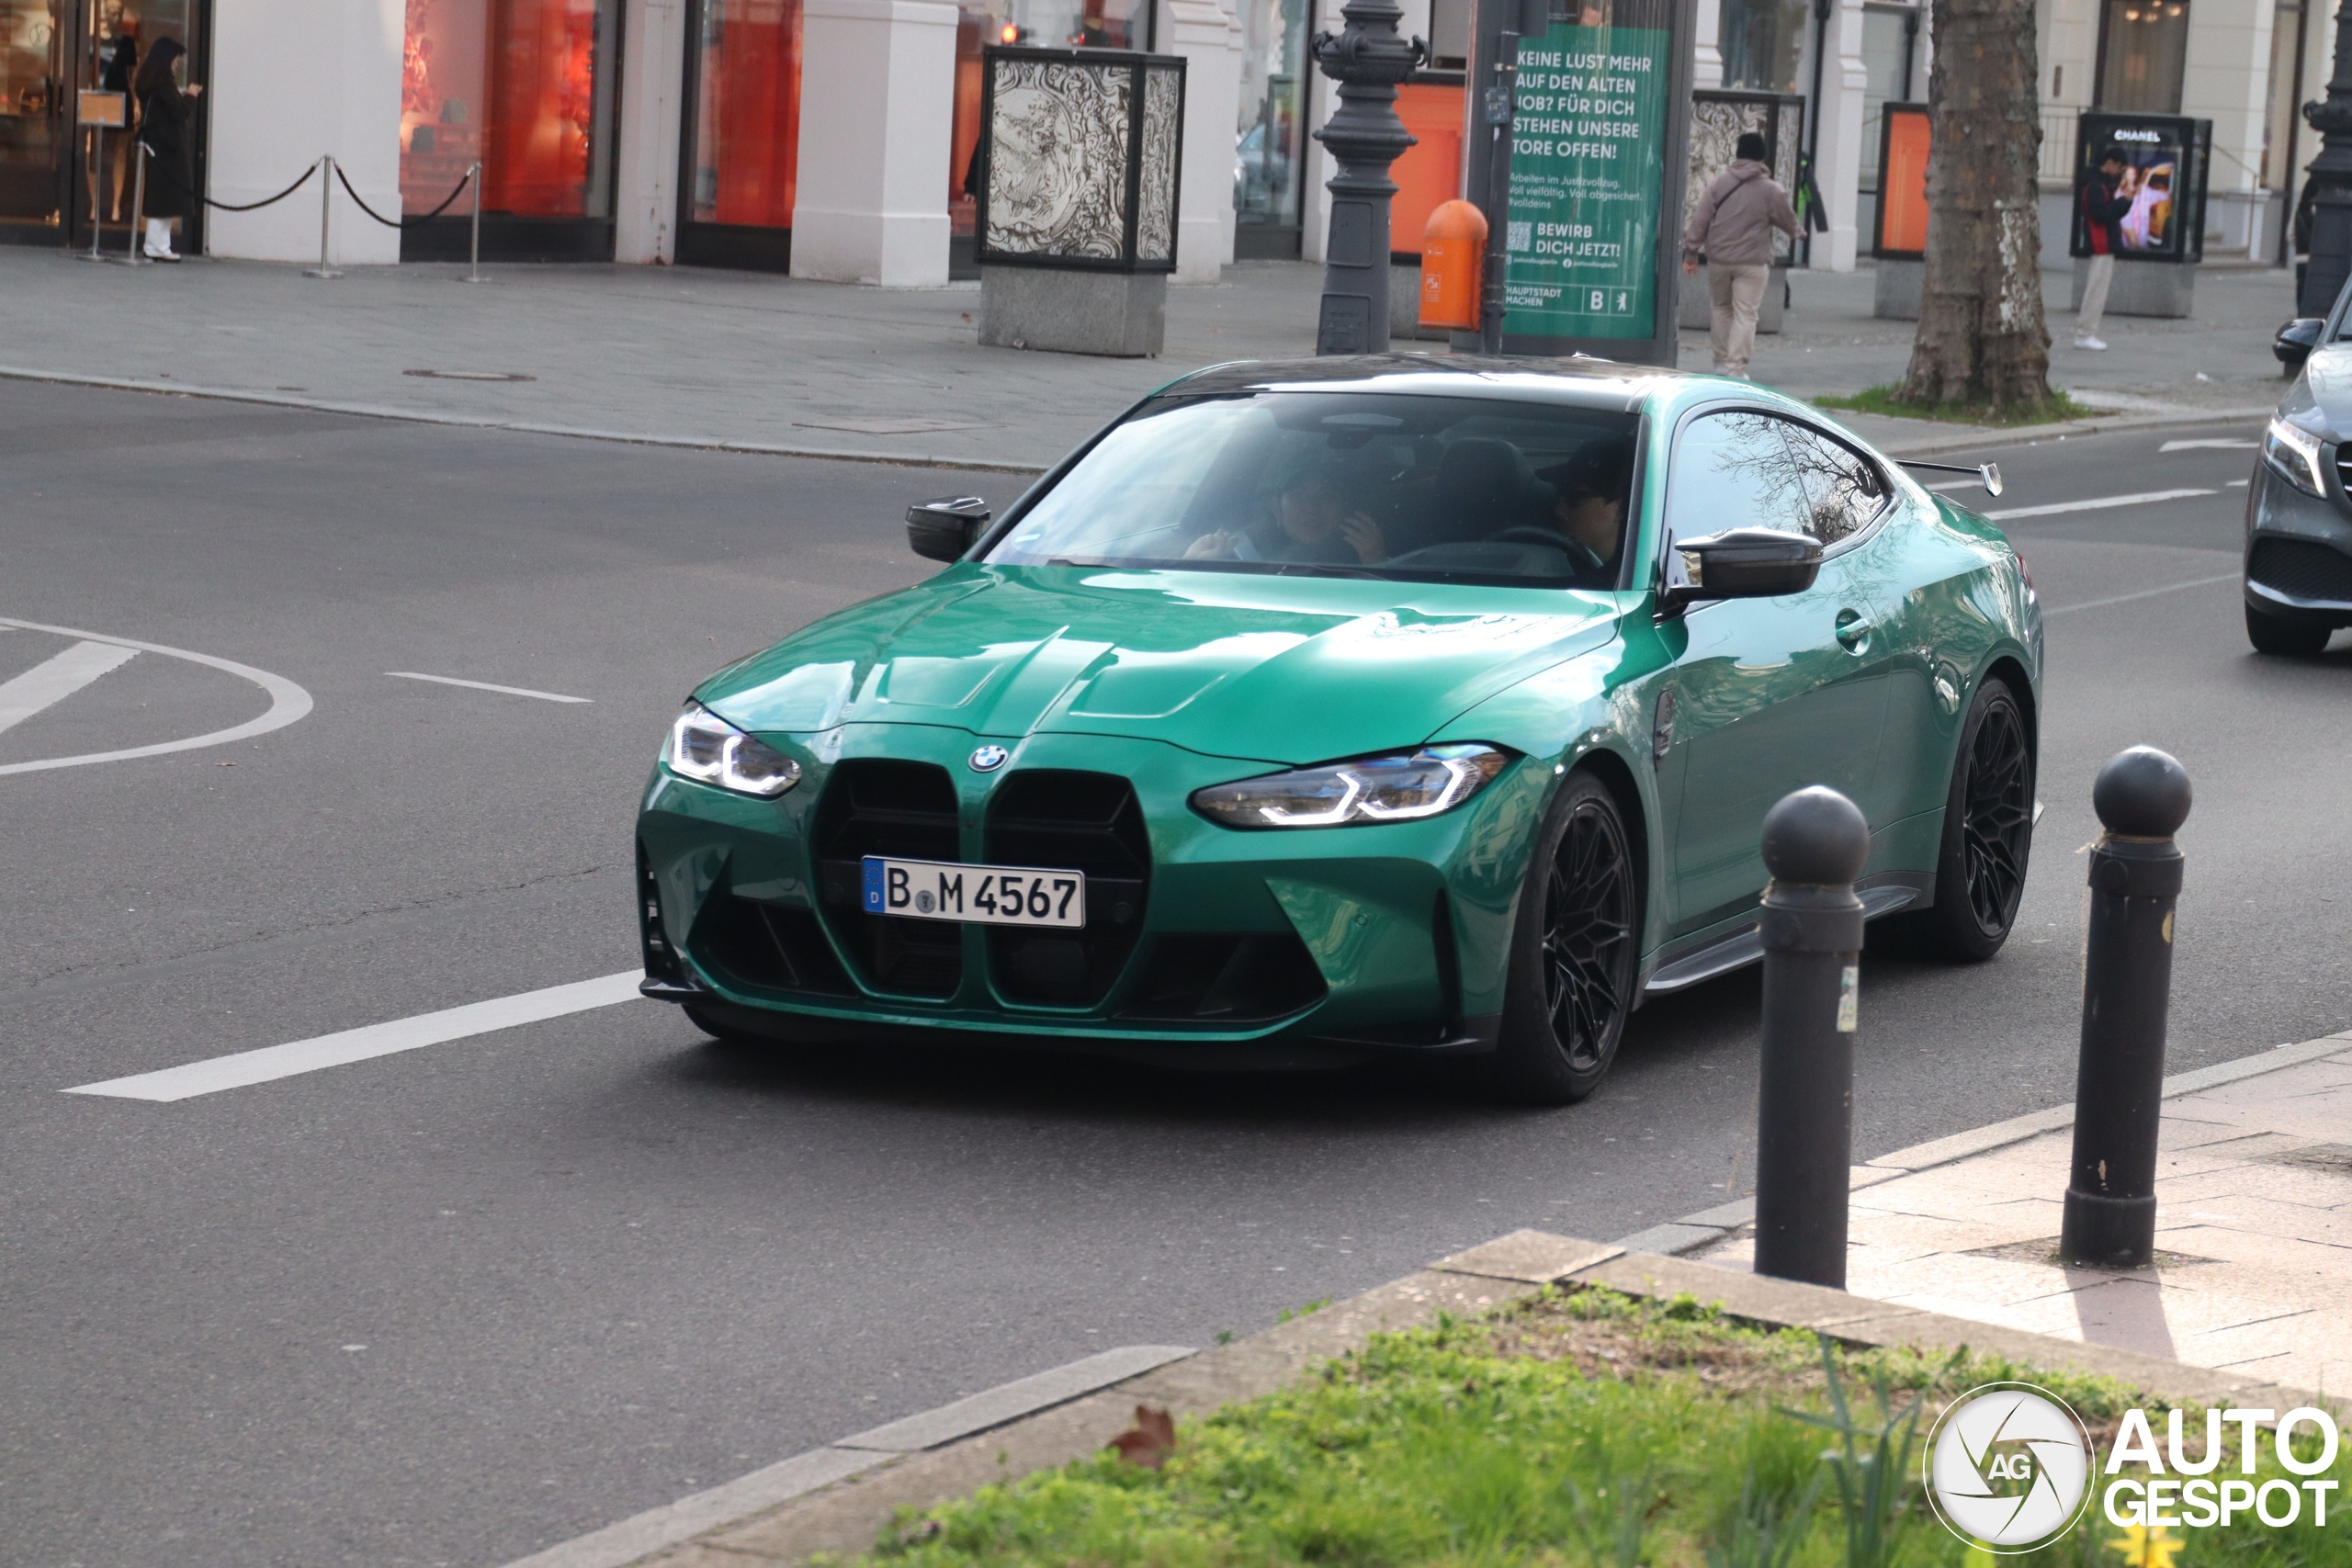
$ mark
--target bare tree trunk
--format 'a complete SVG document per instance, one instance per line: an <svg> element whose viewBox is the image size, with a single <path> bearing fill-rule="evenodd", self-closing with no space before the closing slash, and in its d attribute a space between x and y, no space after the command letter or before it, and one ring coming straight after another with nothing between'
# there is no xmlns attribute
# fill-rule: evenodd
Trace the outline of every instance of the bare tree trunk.
<svg viewBox="0 0 2352 1568"><path fill-rule="evenodd" d="M1932 130L1928 176L1929 205L1921 313L1914 350L1899 395L1905 401L2036 405L2047 398L2048 339L2042 303L2037 203L2040 130L2034 6L2030 0L1932 0L1933 63L1928 89Z"/></svg>

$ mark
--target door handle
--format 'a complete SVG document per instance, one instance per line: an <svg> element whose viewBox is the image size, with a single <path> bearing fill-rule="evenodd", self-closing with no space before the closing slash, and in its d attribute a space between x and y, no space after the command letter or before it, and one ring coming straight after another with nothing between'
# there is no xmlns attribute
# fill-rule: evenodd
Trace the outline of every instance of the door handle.
<svg viewBox="0 0 2352 1568"><path fill-rule="evenodd" d="M1836 619L1836 638L1849 652L1860 654L1865 650L1872 626L1869 618L1858 611L1849 608L1840 611Z"/></svg>

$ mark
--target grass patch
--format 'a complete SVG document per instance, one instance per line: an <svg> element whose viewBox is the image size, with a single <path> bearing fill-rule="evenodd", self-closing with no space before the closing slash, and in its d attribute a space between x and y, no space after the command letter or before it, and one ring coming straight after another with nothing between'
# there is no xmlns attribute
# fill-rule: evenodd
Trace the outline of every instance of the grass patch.
<svg viewBox="0 0 2352 1568"><path fill-rule="evenodd" d="M2114 1529L2094 1513L2059 1545L2026 1558L1973 1554L1931 1517L1917 1493L1918 1443L1945 1398L1987 1381L2037 1382L2072 1403L2100 1438L2139 1397L2111 1380L2019 1367L1996 1357L1837 1349L1807 1333L1745 1326L1689 1298L1659 1303L1589 1289L1541 1294L1485 1317L1377 1337L1278 1393L1182 1427L1162 1469L1142 1469L1107 1453L1000 1485L924 1513L907 1511L885 1529L866 1568L1994 1568L1996 1562L2122 1568ZM2352 1562L2351 1499L2325 1529L2240 1527L2191 1531L2177 1568L2311 1568Z"/></svg>
<svg viewBox="0 0 2352 1568"><path fill-rule="evenodd" d="M1823 395L1811 400L1823 409L1903 418L2009 427L2087 419L2101 412L2082 403L2062 389L2053 389L2041 403L1976 404L1956 401L1930 404L1899 400L1893 384L1867 388L1852 395Z"/></svg>

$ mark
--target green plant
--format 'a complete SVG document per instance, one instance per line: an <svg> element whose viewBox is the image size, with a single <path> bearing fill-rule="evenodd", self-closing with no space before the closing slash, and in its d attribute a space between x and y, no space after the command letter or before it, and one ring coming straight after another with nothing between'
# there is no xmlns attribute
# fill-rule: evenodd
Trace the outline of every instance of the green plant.
<svg viewBox="0 0 2352 1568"><path fill-rule="evenodd" d="M1752 1467L1745 1474L1737 1506L1724 1529L1704 1548L1708 1568L1784 1568L1810 1533L1813 1511L1823 1479L1817 1470L1803 1492L1792 1499L1781 1490L1763 1483ZM1630 1561L1619 1568L1634 1568Z"/></svg>
<svg viewBox="0 0 2352 1568"><path fill-rule="evenodd" d="M1590 1489L1581 1486L1572 1474L1563 1483L1571 1508L1569 1527L1593 1568L1641 1568L1649 1516L1659 1501L1656 1468L1647 1464L1630 1481L1616 1477L1610 1456L1604 1451L1596 1464Z"/></svg>
<svg viewBox="0 0 2352 1568"><path fill-rule="evenodd" d="M1911 1461L1925 1396L1918 1392L1896 1409L1893 1380L1883 1363L1873 1370L1872 1383L1880 1419L1876 1427L1862 1425L1848 1397L1835 1346L1826 1336L1817 1336L1830 1410L1823 1414L1781 1407L1780 1413L1804 1424L1837 1433L1840 1446L1822 1455L1838 1487L1847 1537L1846 1568L1891 1568L1894 1549L1908 1520L1912 1495ZM1955 1352L1935 1382L1945 1383L1965 1358L1965 1350Z"/></svg>

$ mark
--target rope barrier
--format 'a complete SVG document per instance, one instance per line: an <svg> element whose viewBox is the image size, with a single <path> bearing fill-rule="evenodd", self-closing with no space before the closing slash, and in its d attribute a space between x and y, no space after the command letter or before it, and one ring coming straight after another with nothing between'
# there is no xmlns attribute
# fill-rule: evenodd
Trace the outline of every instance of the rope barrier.
<svg viewBox="0 0 2352 1568"><path fill-rule="evenodd" d="M278 193L259 202L248 204L231 204L218 201L191 190L173 174L168 164L154 154L153 150L142 141L140 146L147 154L151 166L158 175L173 184L179 194L202 201L206 206L221 210L238 212L256 210L284 199L304 186L319 167L315 162L293 183Z"/></svg>
<svg viewBox="0 0 2352 1568"><path fill-rule="evenodd" d="M218 201L192 191L142 142L156 175L172 184L181 195L203 201L206 206L220 210L237 212L254 211L281 201L301 188L317 172L319 165L314 162L298 179L279 192L261 201L248 204L232 204ZM360 209L381 225L399 229L422 224L443 214L467 188L474 177L470 169L440 204L427 214L399 220L386 219L370 208L352 186L338 162L334 168L335 177Z"/></svg>
<svg viewBox="0 0 2352 1568"><path fill-rule="evenodd" d="M345 174L341 164L338 161L334 166L334 175L353 201L369 217L383 226L401 229L428 222L447 210L474 178L474 172L470 167L447 198L430 212L421 215L396 220L386 219L370 208L351 185Z"/></svg>

